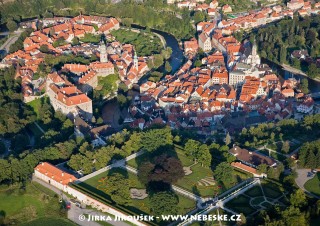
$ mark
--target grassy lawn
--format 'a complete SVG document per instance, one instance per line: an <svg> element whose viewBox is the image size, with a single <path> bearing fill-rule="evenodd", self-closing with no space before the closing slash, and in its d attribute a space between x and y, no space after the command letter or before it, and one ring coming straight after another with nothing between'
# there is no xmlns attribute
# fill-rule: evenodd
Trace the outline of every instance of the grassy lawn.
<svg viewBox="0 0 320 226"><path fill-rule="evenodd" d="M217 193L219 193L219 190L218 185L209 185L208 183L206 187L204 183L199 184L198 182L202 179L207 178L213 178L213 173L211 169L202 167L200 164L197 164L191 167L192 173L188 175L185 176L176 183L176 185L192 192L203 197L209 196L213 196Z"/></svg>
<svg viewBox="0 0 320 226"><path fill-rule="evenodd" d="M318 172L312 179L306 182L304 186L308 191L317 195L320 195L320 173Z"/></svg>
<svg viewBox="0 0 320 226"><path fill-rule="evenodd" d="M263 182L262 184L262 188L266 197L273 199L273 198L277 198L281 196L283 194L278 186L274 184L266 182Z"/></svg>
<svg viewBox="0 0 320 226"><path fill-rule="evenodd" d="M226 203L225 206L236 211L236 212L246 214L244 215L248 215L254 212L255 212L256 209L252 208L249 202L250 202L250 199L247 197L243 195L240 195Z"/></svg>
<svg viewBox="0 0 320 226"><path fill-rule="evenodd" d="M31 106L34 111L37 115L38 117L39 115L39 110L41 106L41 103L47 101L45 100L49 97L41 97L43 98L39 98L27 103L27 105Z"/></svg>
<svg viewBox="0 0 320 226"><path fill-rule="evenodd" d="M256 197L251 201L252 205L260 205L263 201L264 203L265 199L264 196L259 196L261 197Z"/></svg>
<svg viewBox="0 0 320 226"><path fill-rule="evenodd" d="M5 217L4 221L8 224L13 223L19 225L38 219L45 218L60 219L66 217L66 212L61 210L61 205L59 202L58 197L53 197L54 193L41 185L36 183L28 183L25 189L20 189L18 186L4 189L2 188L0 192L0 210L4 211ZM35 225L34 223L29 225Z"/></svg>
<svg viewBox="0 0 320 226"><path fill-rule="evenodd" d="M74 223L67 219L59 218L54 218L50 217L48 218L40 218L29 222L21 225L24 226L58 226L74 226L78 225Z"/></svg>
<svg viewBox="0 0 320 226"><path fill-rule="evenodd" d="M246 191L245 194L252 197L262 196L263 194L261 190L260 186L254 186L254 187Z"/></svg>
<svg viewBox="0 0 320 226"><path fill-rule="evenodd" d="M102 188L101 178L105 178L113 172L117 172L126 175L129 180L130 188L145 188L144 184L141 184L136 175L125 170L121 168L114 168L109 171L102 173L79 184L79 186L83 187L90 190L95 193L107 199L107 200L111 200L110 196L106 190ZM143 213L146 214L150 214L150 205L149 198L142 199L144 200L132 199L131 205L124 207L127 209L135 213L139 214ZM195 201L187 198L178 194L179 200L179 214L184 214L190 211L195 208Z"/></svg>

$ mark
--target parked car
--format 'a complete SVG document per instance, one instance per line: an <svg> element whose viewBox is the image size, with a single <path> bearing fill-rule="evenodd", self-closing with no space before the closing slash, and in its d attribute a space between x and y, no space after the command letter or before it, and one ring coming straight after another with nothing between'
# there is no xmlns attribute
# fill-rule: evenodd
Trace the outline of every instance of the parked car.
<svg viewBox="0 0 320 226"><path fill-rule="evenodd" d="M66 209L69 209L67 210L71 209L71 203L70 202L66 202Z"/></svg>

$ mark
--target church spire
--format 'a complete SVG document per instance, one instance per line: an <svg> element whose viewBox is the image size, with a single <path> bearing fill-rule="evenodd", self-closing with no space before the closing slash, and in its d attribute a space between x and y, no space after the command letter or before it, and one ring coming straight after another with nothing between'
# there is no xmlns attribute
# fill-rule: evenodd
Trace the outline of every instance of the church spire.
<svg viewBox="0 0 320 226"><path fill-rule="evenodd" d="M101 40L100 43L100 62L101 62L103 63L108 62L108 58L107 53L106 46L103 40Z"/></svg>
<svg viewBox="0 0 320 226"><path fill-rule="evenodd" d="M134 53L135 51L134 56L134 61L133 64L134 62L134 66L138 71L138 58L135 50Z"/></svg>

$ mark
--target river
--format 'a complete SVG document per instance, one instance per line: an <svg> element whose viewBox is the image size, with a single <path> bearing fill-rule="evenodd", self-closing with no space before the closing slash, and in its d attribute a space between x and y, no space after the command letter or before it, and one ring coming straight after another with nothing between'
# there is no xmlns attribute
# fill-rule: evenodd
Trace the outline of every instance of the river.
<svg viewBox="0 0 320 226"><path fill-rule="evenodd" d="M174 36L170 34L159 30L153 29L151 29L151 31L160 35L163 36L166 42L166 45L172 49L172 54L170 60L169 58L169 62L172 68L172 72L173 72L177 71L180 67L184 59L184 55L182 50L180 49L179 44L175 37ZM146 28L135 24L132 24L132 28L140 29L144 30Z"/></svg>
<svg viewBox="0 0 320 226"><path fill-rule="evenodd" d="M287 71L282 68L283 67L266 59L262 58L262 63L268 64L272 69L274 71L280 76L281 80L287 79L291 77L293 77L298 80L305 79L309 80L308 81L309 87L310 92L319 92L320 90L320 82L309 78L305 76L297 74L293 75Z"/></svg>

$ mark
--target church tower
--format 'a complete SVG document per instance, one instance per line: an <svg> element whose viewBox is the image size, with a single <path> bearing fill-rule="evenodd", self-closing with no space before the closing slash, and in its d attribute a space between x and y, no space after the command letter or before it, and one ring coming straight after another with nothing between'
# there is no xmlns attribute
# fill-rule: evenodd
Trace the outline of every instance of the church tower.
<svg viewBox="0 0 320 226"><path fill-rule="evenodd" d="M138 70L138 58L136 52L137 51L135 51L133 63L134 63L134 67Z"/></svg>
<svg viewBox="0 0 320 226"><path fill-rule="evenodd" d="M108 62L108 58L106 46L103 40L101 40L100 45L100 61L101 63L105 63Z"/></svg>
<svg viewBox="0 0 320 226"><path fill-rule="evenodd" d="M257 53L257 45L255 39L252 47L252 54L251 52L252 62L251 61L252 65L256 65L261 63L261 60L258 54Z"/></svg>

